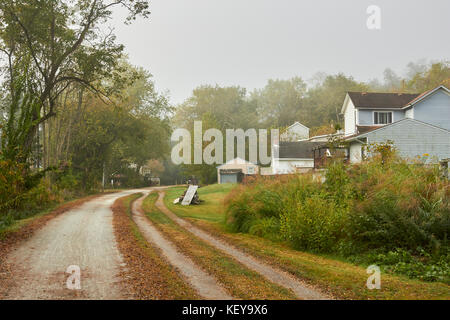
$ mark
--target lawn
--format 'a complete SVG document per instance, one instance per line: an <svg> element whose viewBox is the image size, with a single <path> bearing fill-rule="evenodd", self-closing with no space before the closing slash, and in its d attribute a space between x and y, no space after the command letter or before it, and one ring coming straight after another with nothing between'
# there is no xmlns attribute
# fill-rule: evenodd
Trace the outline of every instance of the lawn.
<svg viewBox="0 0 450 320"><path fill-rule="evenodd" d="M366 288L366 282L368 275L364 266L359 266L324 255L319 255L293 250L283 243L279 243L247 234L228 232L225 226L225 213L224 198L234 186L229 184L222 185L212 185L200 188L198 192L200 199L205 201L199 205L183 206L173 204L173 200L182 194L186 187L174 187L166 190L165 205L180 217L188 218L191 222L230 243L264 260L269 263L285 270L320 288L338 298L353 299L450 299L450 286L442 283L430 283L382 273L382 286L380 290L370 290Z"/></svg>
<svg viewBox="0 0 450 320"><path fill-rule="evenodd" d="M166 206L171 210L180 216L186 218L190 218L203 220L215 223L223 223L224 221L225 213L223 203L224 198L233 187L233 184L215 184L208 186L199 188L198 192L200 199L204 201L200 205L184 206L173 204L174 199L182 195L186 188L187 187L175 187L167 189L165 200Z"/></svg>

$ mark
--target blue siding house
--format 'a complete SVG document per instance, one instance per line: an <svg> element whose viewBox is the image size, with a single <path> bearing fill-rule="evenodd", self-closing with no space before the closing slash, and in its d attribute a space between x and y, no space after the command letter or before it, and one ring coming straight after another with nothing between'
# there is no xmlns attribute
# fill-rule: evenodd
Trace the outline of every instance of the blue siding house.
<svg viewBox="0 0 450 320"><path fill-rule="evenodd" d="M450 90L444 86L440 86L421 94L381 93L347 92L342 111L345 121L345 138L349 143L349 156L350 162L358 162L363 159L362 146L367 143L378 143L392 141L401 156L407 158L413 158L427 154L435 161L450 158Z"/></svg>

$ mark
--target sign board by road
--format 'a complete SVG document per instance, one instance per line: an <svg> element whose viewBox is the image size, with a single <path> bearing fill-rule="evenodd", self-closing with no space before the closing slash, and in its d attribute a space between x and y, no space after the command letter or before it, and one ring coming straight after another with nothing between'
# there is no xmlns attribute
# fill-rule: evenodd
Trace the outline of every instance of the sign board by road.
<svg viewBox="0 0 450 320"><path fill-rule="evenodd" d="M198 186L190 185L185 195L181 204L184 205L190 205L193 198L198 188Z"/></svg>

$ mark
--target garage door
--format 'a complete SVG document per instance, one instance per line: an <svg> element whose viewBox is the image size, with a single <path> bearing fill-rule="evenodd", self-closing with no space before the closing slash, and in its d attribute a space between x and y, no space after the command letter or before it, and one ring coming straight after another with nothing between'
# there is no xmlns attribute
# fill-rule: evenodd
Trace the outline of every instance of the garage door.
<svg viewBox="0 0 450 320"><path fill-rule="evenodd" d="M222 172L220 179L221 183L237 183L238 181L238 173L223 174Z"/></svg>

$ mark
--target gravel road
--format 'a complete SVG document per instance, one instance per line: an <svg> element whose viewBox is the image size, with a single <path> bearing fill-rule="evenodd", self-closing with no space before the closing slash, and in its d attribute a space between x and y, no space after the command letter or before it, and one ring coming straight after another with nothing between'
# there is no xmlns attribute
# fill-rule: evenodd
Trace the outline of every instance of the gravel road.
<svg viewBox="0 0 450 320"><path fill-rule="evenodd" d="M117 275L122 263L122 259L116 245L112 224L112 212L110 208L116 199L140 191L138 190L127 190L127 191L101 196L63 214L51 220L31 238L25 242L9 255L8 262L12 267L14 284L7 294L7 299L127 299L123 295ZM80 290L68 290L66 283L70 275L66 272L68 267L74 265L80 267Z"/></svg>
<svg viewBox="0 0 450 320"><path fill-rule="evenodd" d="M143 201L147 196L149 192L145 192L143 196L135 201L132 206L133 219L137 225L145 239L154 246L158 247L169 263L176 267L190 285L197 290L200 296L206 299L215 300L221 300L232 299L232 297L226 293L222 286L218 283L216 279L204 271L199 267L188 257L178 251L174 244L164 237L153 225L142 212L141 206Z"/></svg>

